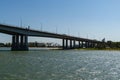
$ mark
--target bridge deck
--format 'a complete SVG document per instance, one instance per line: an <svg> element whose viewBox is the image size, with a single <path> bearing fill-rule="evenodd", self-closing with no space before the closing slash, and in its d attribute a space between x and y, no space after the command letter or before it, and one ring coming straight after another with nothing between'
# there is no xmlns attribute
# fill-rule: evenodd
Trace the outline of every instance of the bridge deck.
<svg viewBox="0 0 120 80"><path fill-rule="evenodd" d="M7 25L3 24L0 24L0 31L1 33L5 33L11 35L17 35L15 34L22 35L32 36L41 37L47 37L52 38L65 39L73 40L82 41L95 42L102 42L100 41L89 39L77 37L64 34L60 34L54 33L43 31L36 30L25 28L20 27L16 26Z"/></svg>

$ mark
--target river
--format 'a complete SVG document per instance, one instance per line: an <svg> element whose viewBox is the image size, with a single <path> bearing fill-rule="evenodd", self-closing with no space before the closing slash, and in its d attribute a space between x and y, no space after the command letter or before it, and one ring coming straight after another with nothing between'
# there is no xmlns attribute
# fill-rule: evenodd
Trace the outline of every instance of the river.
<svg viewBox="0 0 120 80"><path fill-rule="evenodd" d="M92 50L49 50L45 49L47 50L42 49L44 50L39 50L21 51L17 51L1 50L0 53L0 80L120 80L120 51L110 51Z"/></svg>

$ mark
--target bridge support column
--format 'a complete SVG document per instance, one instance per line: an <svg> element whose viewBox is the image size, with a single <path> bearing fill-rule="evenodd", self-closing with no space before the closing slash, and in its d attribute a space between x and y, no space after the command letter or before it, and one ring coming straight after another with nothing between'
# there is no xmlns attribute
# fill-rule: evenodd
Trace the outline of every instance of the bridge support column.
<svg viewBox="0 0 120 80"><path fill-rule="evenodd" d="M27 51L28 49L28 36L24 35L13 35L12 38L12 46L11 50L14 51Z"/></svg>
<svg viewBox="0 0 120 80"><path fill-rule="evenodd" d="M85 44L85 48L88 48L88 42L86 40Z"/></svg>
<svg viewBox="0 0 120 80"><path fill-rule="evenodd" d="M16 35L16 46L18 49L20 45L19 44L19 35Z"/></svg>
<svg viewBox="0 0 120 80"><path fill-rule="evenodd" d="M20 46L22 47L24 43L23 40L23 35L19 36L21 37Z"/></svg>
<svg viewBox="0 0 120 80"><path fill-rule="evenodd" d="M75 45L75 40L73 40L73 48L75 48L76 44Z"/></svg>
<svg viewBox="0 0 120 80"><path fill-rule="evenodd" d="M16 36L14 34L12 37L12 46L11 50L13 50L16 46Z"/></svg>
<svg viewBox="0 0 120 80"><path fill-rule="evenodd" d="M94 43L92 41L91 46L91 48L94 48Z"/></svg>
<svg viewBox="0 0 120 80"><path fill-rule="evenodd" d="M90 44L92 43L88 42L88 48L90 48Z"/></svg>
<svg viewBox="0 0 120 80"><path fill-rule="evenodd" d="M70 49L72 49L72 40L70 40Z"/></svg>
<svg viewBox="0 0 120 80"><path fill-rule="evenodd" d="M13 35L12 38L12 49L11 50L13 51L19 48L19 35Z"/></svg>
<svg viewBox="0 0 120 80"><path fill-rule="evenodd" d="M95 43L92 42L92 48L95 48Z"/></svg>
<svg viewBox="0 0 120 80"><path fill-rule="evenodd" d="M23 51L24 49L27 50L28 50L28 36L27 35L23 36L25 37L24 41L25 40Z"/></svg>
<svg viewBox="0 0 120 80"><path fill-rule="evenodd" d="M66 49L68 49L68 39L66 39Z"/></svg>
<svg viewBox="0 0 120 80"><path fill-rule="evenodd" d="M79 41L79 48L81 48L81 41Z"/></svg>
<svg viewBox="0 0 120 80"><path fill-rule="evenodd" d="M89 48L89 42L87 42L87 48Z"/></svg>
<svg viewBox="0 0 120 80"><path fill-rule="evenodd" d="M65 39L62 39L62 46L64 50L65 48Z"/></svg>

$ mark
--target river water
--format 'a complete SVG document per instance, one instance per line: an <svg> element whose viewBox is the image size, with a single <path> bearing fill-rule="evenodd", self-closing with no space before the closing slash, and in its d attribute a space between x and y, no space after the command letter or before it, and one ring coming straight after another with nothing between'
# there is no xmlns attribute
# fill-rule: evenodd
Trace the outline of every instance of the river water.
<svg viewBox="0 0 120 80"><path fill-rule="evenodd" d="M109 51L91 50L93 51L87 50L39 50L21 51L7 51L2 50L1 52L0 50L0 80L120 80L120 51Z"/></svg>

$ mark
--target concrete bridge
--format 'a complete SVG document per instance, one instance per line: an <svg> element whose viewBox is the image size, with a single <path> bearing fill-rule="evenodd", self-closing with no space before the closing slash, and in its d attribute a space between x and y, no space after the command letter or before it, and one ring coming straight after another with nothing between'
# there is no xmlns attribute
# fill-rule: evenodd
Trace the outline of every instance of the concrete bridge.
<svg viewBox="0 0 120 80"><path fill-rule="evenodd" d="M3 33L7 34L12 35L12 43L11 50L14 51L18 51L18 50L20 51L25 50L29 50L28 47L28 36L44 37L54 38L61 39L62 39L62 48L65 49L70 49L81 48L85 47L83 48L92 48L96 46L98 46L98 44L102 44L102 42L100 41L89 39L83 38L72 36L67 35L63 34L60 34L48 32L42 31L34 30L27 28L23 28L15 26L8 25L2 24L0 24L0 32ZM78 42L78 44L75 43Z"/></svg>

